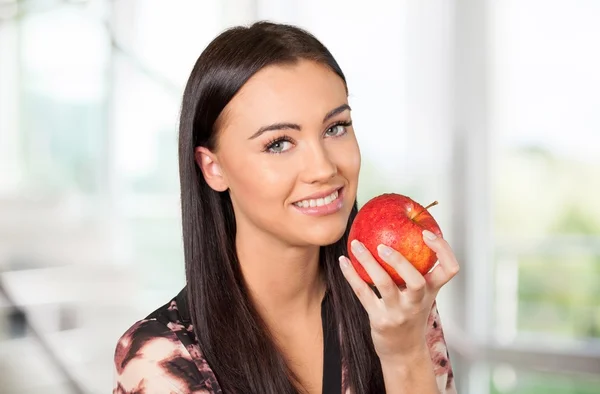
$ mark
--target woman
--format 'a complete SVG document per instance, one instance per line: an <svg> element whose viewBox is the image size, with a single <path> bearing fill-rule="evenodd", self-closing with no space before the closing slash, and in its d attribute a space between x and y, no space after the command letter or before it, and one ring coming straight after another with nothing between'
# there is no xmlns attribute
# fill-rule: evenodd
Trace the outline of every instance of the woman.
<svg viewBox="0 0 600 394"><path fill-rule="evenodd" d="M309 33L291 26L263 22L228 30L216 38L200 56L185 87L180 120L180 181L187 285L177 297L129 329L118 342L115 356L116 376L115 393L255 393L259 394L312 393L455 393L453 376L434 299L439 289L455 275L459 267L447 242L424 233L425 242L438 254L440 265L424 277L397 252L381 245L377 252L405 278L407 288L399 289L358 240L353 241L353 252L373 279L381 298L361 279L345 257L349 225L357 213L356 194L361 157L353 129L344 74L328 50Z"/></svg>

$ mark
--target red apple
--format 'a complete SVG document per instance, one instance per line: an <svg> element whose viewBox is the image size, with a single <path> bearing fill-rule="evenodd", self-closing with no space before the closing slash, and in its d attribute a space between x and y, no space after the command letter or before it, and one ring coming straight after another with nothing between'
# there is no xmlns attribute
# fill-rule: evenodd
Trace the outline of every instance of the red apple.
<svg viewBox="0 0 600 394"><path fill-rule="evenodd" d="M380 244L384 244L398 251L423 275L430 271L437 260L436 254L423 241L422 231L426 229L442 238L442 233L437 223L427 209L437 204L437 201L425 207L406 196L392 193L386 193L369 200L359 211L350 229L348 244L348 251L351 262L357 272L363 280L373 286L373 281L351 251L350 242L355 239L363 243L377 261L388 273L397 285L402 286L405 282L394 269L380 258L376 248Z"/></svg>

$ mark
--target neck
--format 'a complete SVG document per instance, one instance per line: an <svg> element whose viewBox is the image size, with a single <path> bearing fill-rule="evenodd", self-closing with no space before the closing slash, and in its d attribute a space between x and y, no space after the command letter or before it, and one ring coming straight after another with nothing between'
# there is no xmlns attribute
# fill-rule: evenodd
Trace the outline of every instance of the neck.
<svg viewBox="0 0 600 394"><path fill-rule="evenodd" d="M251 231L242 231L238 228L236 239L236 248L243 276L251 297L257 309L268 325L273 326L280 326L282 321L291 324L299 319L303 319L320 306L326 286L320 272L319 261L319 246L303 247L293 247L283 244L272 236L255 230Z"/></svg>

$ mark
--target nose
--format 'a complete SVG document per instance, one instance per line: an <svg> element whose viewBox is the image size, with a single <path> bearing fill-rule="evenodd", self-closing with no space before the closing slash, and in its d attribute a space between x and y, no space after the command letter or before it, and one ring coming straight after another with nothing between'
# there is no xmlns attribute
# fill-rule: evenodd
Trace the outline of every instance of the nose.
<svg viewBox="0 0 600 394"><path fill-rule="evenodd" d="M309 151L310 153L302 160L305 160L305 169L303 172L303 180L307 183L325 183L337 175L338 171L337 166L329 153L322 144L314 144Z"/></svg>

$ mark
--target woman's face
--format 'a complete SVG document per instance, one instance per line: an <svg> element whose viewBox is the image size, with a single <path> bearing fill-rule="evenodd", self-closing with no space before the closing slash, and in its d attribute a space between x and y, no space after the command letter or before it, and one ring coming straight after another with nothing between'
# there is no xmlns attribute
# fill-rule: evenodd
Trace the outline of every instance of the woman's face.
<svg viewBox="0 0 600 394"><path fill-rule="evenodd" d="M315 62L304 60L292 65L267 66L252 77L226 107L218 121L217 147L214 153L198 147L197 155L209 185L218 190L229 189L235 212L238 231L259 231L292 246L327 245L335 242L343 235L352 206L355 201L360 164L360 154L352 124L344 82L327 67Z"/></svg>

